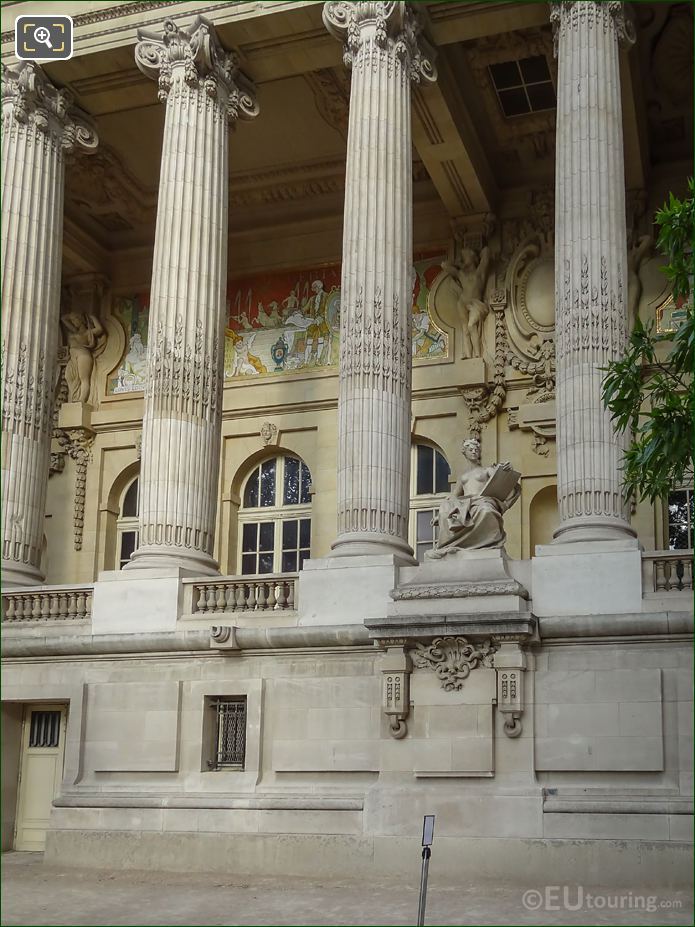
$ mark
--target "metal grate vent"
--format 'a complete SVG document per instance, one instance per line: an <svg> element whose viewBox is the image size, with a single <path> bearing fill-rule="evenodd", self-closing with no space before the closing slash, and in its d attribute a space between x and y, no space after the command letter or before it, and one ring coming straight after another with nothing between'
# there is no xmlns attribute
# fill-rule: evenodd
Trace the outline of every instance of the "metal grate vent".
<svg viewBox="0 0 695 927"><path fill-rule="evenodd" d="M211 766L216 769L225 768L243 768L245 757L246 709L246 699L236 698L237 699L219 698L213 700L212 704L216 712L216 754Z"/></svg>
<svg viewBox="0 0 695 927"><path fill-rule="evenodd" d="M61 711L32 711L31 716L29 740L29 748L55 748L59 745Z"/></svg>

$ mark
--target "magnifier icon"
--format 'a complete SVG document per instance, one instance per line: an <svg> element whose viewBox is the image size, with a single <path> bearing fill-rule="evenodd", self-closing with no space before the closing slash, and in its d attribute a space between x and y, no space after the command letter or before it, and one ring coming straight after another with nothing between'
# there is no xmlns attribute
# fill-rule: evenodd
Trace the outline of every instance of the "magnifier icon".
<svg viewBox="0 0 695 927"><path fill-rule="evenodd" d="M46 45L49 49L53 49L50 39L50 32L47 27L40 26L35 30L34 35L34 39L35 41Z"/></svg>

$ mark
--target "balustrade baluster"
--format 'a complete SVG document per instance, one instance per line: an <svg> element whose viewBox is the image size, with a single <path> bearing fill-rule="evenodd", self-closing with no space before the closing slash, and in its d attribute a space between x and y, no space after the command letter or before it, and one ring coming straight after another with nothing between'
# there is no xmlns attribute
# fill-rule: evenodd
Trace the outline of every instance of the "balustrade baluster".
<svg viewBox="0 0 695 927"><path fill-rule="evenodd" d="M58 594L58 616L59 620L67 618L68 612L68 594L63 592Z"/></svg>
<svg viewBox="0 0 695 927"><path fill-rule="evenodd" d="M76 618L80 619L84 618L85 610L85 597L83 592L78 592L76 599Z"/></svg>
<svg viewBox="0 0 695 927"><path fill-rule="evenodd" d="M3 620L8 621L14 620L16 612L15 599L11 594L7 596L3 596L3 601L4 611Z"/></svg>
<svg viewBox="0 0 695 927"><path fill-rule="evenodd" d="M41 617L41 597L38 595L33 595L33 606L31 612L31 617L36 620L39 620Z"/></svg>
<svg viewBox="0 0 695 927"><path fill-rule="evenodd" d="M280 580L277 585L277 604L279 609L284 609L286 606L287 596L286 598L285 582L284 580Z"/></svg>
<svg viewBox="0 0 695 927"><path fill-rule="evenodd" d="M657 592L666 590L666 580L664 567L665 565L663 560L654 560L654 587Z"/></svg>
<svg viewBox="0 0 695 927"><path fill-rule="evenodd" d="M295 580L289 580L287 584L288 589L287 606L288 609L294 609L295 589Z"/></svg>
<svg viewBox="0 0 695 927"><path fill-rule="evenodd" d="M256 609L264 611L267 607L267 592L266 594L267 585L264 581L257 584L256 597Z"/></svg>
<svg viewBox="0 0 695 927"><path fill-rule="evenodd" d="M198 595L197 596L195 610L199 612L205 612L207 604L206 599L206 586L201 584L194 587Z"/></svg>
<svg viewBox="0 0 695 927"><path fill-rule="evenodd" d="M57 620L58 616L58 593L51 593L49 599L49 617L53 620Z"/></svg>
<svg viewBox="0 0 695 927"><path fill-rule="evenodd" d="M274 610L276 606L277 601L276 594L276 581L271 581L268 586L268 590L267 603L266 608L269 610Z"/></svg>
<svg viewBox="0 0 695 927"><path fill-rule="evenodd" d="M247 610L255 610L256 592L257 582L249 582L247 587L246 606Z"/></svg>
<svg viewBox="0 0 695 927"><path fill-rule="evenodd" d="M210 613L215 610L216 600L216 592L214 586L209 584L205 586L206 592L206 612Z"/></svg>
<svg viewBox="0 0 695 927"><path fill-rule="evenodd" d="M68 593L68 597L67 618L70 620L74 620L76 612L76 594L73 592Z"/></svg>
<svg viewBox="0 0 695 927"><path fill-rule="evenodd" d="M224 585L221 584L214 587L216 595L215 604L215 612L224 612L225 608L226 602L225 590Z"/></svg>
<svg viewBox="0 0 695 927"><path fill-rule="evenodd" d="M236 599L235 606L235 610L240 611L245 609L246 602L245 589L245 583L236 583L235 586L235 595Z"/></svg>

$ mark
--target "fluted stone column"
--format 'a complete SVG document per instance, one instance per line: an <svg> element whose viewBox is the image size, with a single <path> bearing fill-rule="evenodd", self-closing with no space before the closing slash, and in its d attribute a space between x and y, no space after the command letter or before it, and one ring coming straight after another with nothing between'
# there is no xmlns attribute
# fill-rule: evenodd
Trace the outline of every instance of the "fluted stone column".
<svg viewBox="0 0 695 927"><path fill-rule="evenodd" d="M166 103L166 109L151 290L148 342L149 364L142 437L142 462L140 482L140 544L128 567L185 567L202 574L219 571L212 556L219 475L228 233L228 124L257 114L250 84L239 71L234 54L223 51L211 26L199 17L189 29L180 29L167 20L161 33L140 30L135 62L146 75L159 80L159 98Z"/></svg>
<svg viewBox="0 0 695 927"><path fill-rule="evenodd" d="M97 136L86 115L72 106L72 97L67 91L54 88L40 68L31 62L2 70L2 384L2 524L3 532L2 575L4 584L34 584L44 581L40 567L50 455L52 415L59 334L59 310L62 249L65 154L78 147L88 151L97 147Z"/></svg>
<svg viewBox="0 0 695 927"><path fill-rule="evenodd" d="M556 388L559 525L554 538L559 542L623 539L634 535L621 489L621 464L627 440L617 435L600 398L605 365L624 354L627 338L625 189L619 63L619 43L632 40L621 2L566 1L553 4L551 17L555 30L559 64L557 101L555 257L557 384Z"/></svg>
<svg viewBox="0 0 695 927"><path fill-rule="evenodd" d="M413 557L407 539L408 526L411 395L412 203L412 161L410 81L435 80L434 67L418 45L419 26L414 9L405 2L328 2L324 5L323 20L330 33L345 42L344 62L352 68L344 217L341 309L340 386L338 413L338 536L333 545L333 555L389 554Z"/></svg>

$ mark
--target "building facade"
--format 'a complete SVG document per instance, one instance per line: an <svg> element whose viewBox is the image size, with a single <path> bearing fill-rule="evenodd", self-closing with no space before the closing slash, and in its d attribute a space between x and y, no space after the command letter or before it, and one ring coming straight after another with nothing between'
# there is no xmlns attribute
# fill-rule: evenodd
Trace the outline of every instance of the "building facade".
<svg viewBox="0 0 695 927"><path fill-rule="evenodd" d="M425 3L273 2L181 3L74 4L74 57L38 65L14 59L14 17L35 11L25 2L3 5L3 848L46 849L47 858L89 865L360 875L416 872L422 814L436 813L445 874L541 877L551 854L556 879L675 884L687 878L692 827L692 484L654 505L623 498L620 469L624 448L599 400L604 367L623 352L636 317L672 332L679 319L654 244L653 214L671 191L683 194L692 158L692 8L683 3ZM521 475L506 512L461 537L476 506L446 524L458 553L445 554L444 512L462 496L471 466L501 461Z"/></svg>

